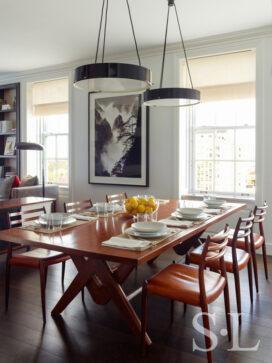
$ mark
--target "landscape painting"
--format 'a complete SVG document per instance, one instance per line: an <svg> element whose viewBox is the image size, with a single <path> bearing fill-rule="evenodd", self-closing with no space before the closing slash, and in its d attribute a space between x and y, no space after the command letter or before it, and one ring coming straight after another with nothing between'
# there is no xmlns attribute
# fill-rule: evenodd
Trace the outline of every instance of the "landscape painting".
<svg viewBox="0 0 272 363"><path fill-rule="evenodd" d="M96 183L148 186L148 178L148 121L146 115L147 111L142 109L142 96L138 94L112 96L103 96L91 93L89 95L89 183Z"/></svg>

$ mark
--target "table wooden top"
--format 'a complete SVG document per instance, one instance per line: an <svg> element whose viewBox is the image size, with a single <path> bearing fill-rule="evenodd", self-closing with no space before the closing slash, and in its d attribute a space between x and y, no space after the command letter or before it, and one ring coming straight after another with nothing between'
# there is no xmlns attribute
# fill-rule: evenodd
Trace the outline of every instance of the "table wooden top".
<svg viewBox="0 0 272 363"><path fill-rule="evenodd" d="M66 253L70 255L77 255L136 265L140 265L157 256L166 250L173 247L179 243L205 230L210 226L239 211L245 208L247 204L240 204L231 204L230 208L222 211L221 215L215 215L202 223L187 229L182 229L176 234L172 235L159 244L141 252L120 249L102 246L101 243L113 236L123 233L133 222L132 217L126 213L112 217L100 218L99 219L76 227L72 227L61 232L57 232L50 234L44 234L37 232L25 230L18 228L0 231L0 240L26 244L37 247L41 247ZM166 204L160 205L158 212L158 219L166 218L179 207L180 200L171 200ZM190 202L190 206L195 205L200 202Z"/></svg>
<svg viewBox="0 0 272 363"><path fill-rule="evenodd" d="M34 204L44 203L47 202L51 202L55 201L55 198L46 198L30 196L31 197L26 197L10 199L2 201L0 201L0 210L19 207Z"/></svg>

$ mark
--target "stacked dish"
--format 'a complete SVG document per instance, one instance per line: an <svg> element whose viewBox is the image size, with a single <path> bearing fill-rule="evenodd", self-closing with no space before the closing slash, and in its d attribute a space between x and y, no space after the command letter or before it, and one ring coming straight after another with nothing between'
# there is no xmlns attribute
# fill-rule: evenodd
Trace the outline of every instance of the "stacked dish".
<svg viewBox="0 0 272 363"><path fill-rule="evenodd" d="M206 216L205 212L204 214L202 208L178 208L172 215L177 218L181 219L192 220L200 220L205 218Z"/></svg>
<svg viewBox="0 0 272 363"><path fill-rule="evenodd" d="M166 235L170 234L171 230L167 228L166 224L159 222L139 222L137 223L133 223L130 228L126 229L126 233L132 236L138 237L151 238L166 236Z"/></svg>
<svg viewBox="0 0 272 363"><path fill-rule="evenodd" d="M225 200L215 199L206 199L208 200L204 200L204 202L207 206L209 208L220 208L225 205L226 201Z"/></svg>
<svg viewBox="0 0 272 363"><path fill-rule="evenodd" d="M67 214L63 213L47 213L49 214L44 214L40 216L38 220L35 220L35 222L41 225L46 226L50 225L53 226L68 225L73 223L76 222L76 219Z"/></svg>

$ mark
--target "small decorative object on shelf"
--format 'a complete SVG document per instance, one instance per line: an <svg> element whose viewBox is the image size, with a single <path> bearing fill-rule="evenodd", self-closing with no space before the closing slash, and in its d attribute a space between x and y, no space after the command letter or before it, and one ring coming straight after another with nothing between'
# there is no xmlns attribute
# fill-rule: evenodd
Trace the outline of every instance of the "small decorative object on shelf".
<svg viewBox="0 0 272 363"><path fill-rule="evenodd" d="M9 120L3 120L1 121L0 122L0 132L2 132L2 133L11 131L13 127L13 122Z"/></svg>
<svg viewBox="0 0 272 363"><path fill-rule="evenodd" d="M3 104L2 107L2 111L6 111L12 109L12 106L9 104Z"/></svg>
<svg viewBox="0 0 272 363"><path fill-rule="evenodd" d="M7 136L5 147L4 155L14 155L15 153L15 149L16 137L14 136L9 136L8 138Z"/></svg>

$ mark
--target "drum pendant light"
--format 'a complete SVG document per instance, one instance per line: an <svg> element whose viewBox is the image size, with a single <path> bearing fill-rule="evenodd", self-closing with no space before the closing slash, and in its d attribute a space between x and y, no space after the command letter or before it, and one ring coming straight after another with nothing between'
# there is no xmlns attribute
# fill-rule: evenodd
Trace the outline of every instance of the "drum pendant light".
<svg viewBox="0 0 272 363"><path fill-rule="evenodd" d="M75 69L74 82L75 87L88 91L94 92L117 93L122 93L143 91L151 87L152 82L151 77L151 71L145 67L141 66L141 62L139 54L130 8L128 0L126 0L133 35L138 59L139 65L120 63L104 63L107 24L108 10L108 4L109 0L103 0L101 14L96 51L95 62L94 64L89 64L81 66ZM98 58L99 46L102 30L102 24L104 28L102 52L102 62L98 64Z"/></svg>
<svg viewBox="0 0 272 363"><path fill-rule="evenodd" d="M188 61L185 48L176 6L173 0L167 0L168 2L167 20L166 25L165 37L163 53L161 72L160 83L160 88L148 90L144 93L144 105L152 107L181 107L194 105L200 103L200 91L194 89L191 77ZM185 55L186 65L190 80L191 88L162 88L163 80L165 58L167 38L169 18L170 8L174 7L175 11L180 34L181 38L182 47Z"/></svg>

